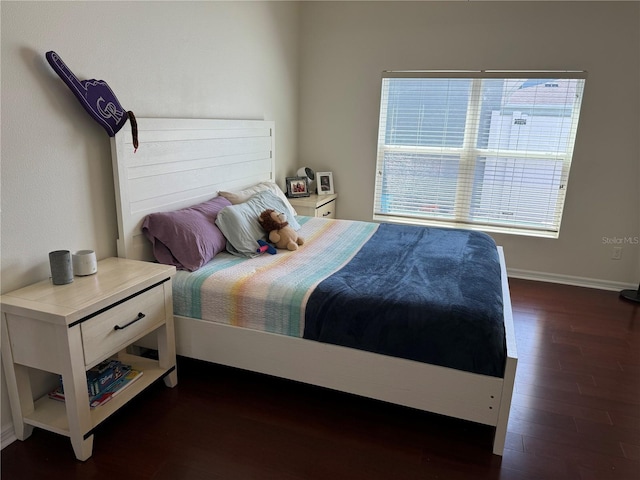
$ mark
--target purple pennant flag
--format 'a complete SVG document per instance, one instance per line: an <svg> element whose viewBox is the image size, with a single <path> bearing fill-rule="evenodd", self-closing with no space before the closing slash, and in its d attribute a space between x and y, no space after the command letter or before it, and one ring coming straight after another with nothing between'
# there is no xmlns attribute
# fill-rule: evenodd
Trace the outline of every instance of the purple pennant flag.
<svg viewBox="0 0 640 480"><path fill-rule="evenodd" d="M109 136L113 137L124 125L128 118L131 122L134 148L138 148L137 129L135 117L131 111L125 111L114 94L105 81L92 79L82 81L78 79L62 60L58 54L53 51L46 52L46 58L49 64L65 83L80 102L89 115L104 128Z"/></svg>

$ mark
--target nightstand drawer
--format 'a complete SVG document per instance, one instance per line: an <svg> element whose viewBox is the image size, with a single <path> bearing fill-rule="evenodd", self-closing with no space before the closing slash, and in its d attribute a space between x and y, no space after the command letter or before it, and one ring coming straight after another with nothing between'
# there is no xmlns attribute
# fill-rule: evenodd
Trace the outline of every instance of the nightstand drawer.
<svg viewBox="0 0 640 480"><path fill-rule="evenodd" d="M323 205L316 209L316 217L331 218L335 218L335 208L336 204L335 199Z"/></svg>
<svg viewBox="0 0 640 480"><path fill-rule="evenodd" d="M298 197L289 199L290 203L296 210L299 215L324 218L336 218L337 194L323 195L312 194L308 197Z"/></svg>
<svg viewBox="0 0 640 480"><path fill-rule="evenodd" d="M162 324L165 320L164 285L159 285L122 303L118 304L81 324L82 339L85 361L85 365L89 366L117 352L139 337Z"/></svg>

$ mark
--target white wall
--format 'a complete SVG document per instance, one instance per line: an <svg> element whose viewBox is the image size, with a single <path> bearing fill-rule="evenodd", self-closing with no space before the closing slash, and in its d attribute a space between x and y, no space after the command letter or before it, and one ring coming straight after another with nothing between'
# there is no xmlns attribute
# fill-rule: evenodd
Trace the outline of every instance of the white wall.
<svg viewBox="0 0 640 480"><path fill-rule="evenodd" d="M57 249L95 249L99 258L116 255L116 219L109 137L87 114L45 60L45 51L55 50L80 79L105 79L123 106L139 116L156 116L270 119L276 122L276 176L280 180L293 173L297 163L298 33L299 15L298 4L285 2L2 2L1 7L2 138L1 215L1 289L4 293L49 276L48 252ZM10 423L10 412L3 381L1 426Z"/></svg>
<svg viewBox="0 0 640 480"><path fill-rule="evenodd" d="M496 241L504 246L510 270L551 274L576 283L595 283L613 288L637 284L640 279L639 244L623 244L623 260L611 260L612 246L604 244L603 238L640 237L640 142L640 3L630 2L304 2L301 13L300 162L321 171L332 171L338 199L337 212L340 218L372 220L381 71L385 70L422 69L579 69L589 71L560 238L556 240L496 235Z"/></svg>

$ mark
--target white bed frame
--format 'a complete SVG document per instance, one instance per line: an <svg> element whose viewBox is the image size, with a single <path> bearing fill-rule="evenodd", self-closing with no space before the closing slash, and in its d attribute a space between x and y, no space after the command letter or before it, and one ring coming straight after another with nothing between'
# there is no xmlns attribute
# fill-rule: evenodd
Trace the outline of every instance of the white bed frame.
<svg viewBox="0 0 640 480"><path fill-rule="evenodd" d="M175 316L176 350L179 355L262 373L368 397L496 427L493 452L499 456L503 453L516 370L517 356L511 306L503 251L500 247L507 358L504 378L498 378L297 338L273 334L179 316ZM149 243L141 233L141 222L148 213L173 210L209 199L220 190L240 189L265 180L274 180L274 122L259 120L169 119L138 118L140 146L135 154L130 130L127 125L111 140L119 233L118 252L119 257L153 261Z"/></svg>

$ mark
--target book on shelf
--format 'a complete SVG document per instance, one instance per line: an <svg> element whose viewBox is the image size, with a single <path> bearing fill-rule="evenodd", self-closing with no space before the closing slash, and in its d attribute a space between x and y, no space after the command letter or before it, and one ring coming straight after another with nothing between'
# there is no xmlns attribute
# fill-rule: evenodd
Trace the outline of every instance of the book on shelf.
<svg viewBox="0 0 640 480"><path fill-rule="evenodd" d="M143 375L143 371L132 369L126 374L114 382L104 391L90 399L90 407L93 408L100 406L106 403L123 391L137 380Z"/></svg>
<svg viewBox="0 0 640 480"><path fill-rule="evenodd" d="M60 401L61 401L65 402L64 391L61 384L55 388L55 389L48 393L49 398Z"/></svg>
<svg viewBox="0 0 640 480"><path fill-rule="evenodd" d="M94 396L99 394L109 387L114 382L123 376L131 370L131 366L123 364L119 361L114 359L107 360L99 364L87 371L87 379L89 395Z"/></svg>
<svg viewBox="0 0 640 480"><path fill-rule="evenodd" d="M93 372L87 372L88 390L88 400L92 409L107 402L126 388L132 383L142 376L143 372L139 370L132 369L131 365L125 365L116 360L112 361L104 362L95 368ZM65 401L65 395L61 377L60 383L55 389L48 393L49 398L60 401ZM91 385L92 381L97 382L92 389Z"/></svg>

